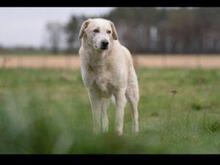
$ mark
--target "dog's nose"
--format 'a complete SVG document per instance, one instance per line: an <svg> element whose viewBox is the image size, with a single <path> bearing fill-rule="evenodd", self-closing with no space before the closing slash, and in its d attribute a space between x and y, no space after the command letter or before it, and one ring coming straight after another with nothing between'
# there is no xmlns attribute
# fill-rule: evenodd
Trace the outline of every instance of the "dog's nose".
<svg viewBox="0 0 220 165"><path fill-rule="evenodd" d="M101 43L101 49L107 49L108 47L109 42L107 40L103 40Z"/></svg>

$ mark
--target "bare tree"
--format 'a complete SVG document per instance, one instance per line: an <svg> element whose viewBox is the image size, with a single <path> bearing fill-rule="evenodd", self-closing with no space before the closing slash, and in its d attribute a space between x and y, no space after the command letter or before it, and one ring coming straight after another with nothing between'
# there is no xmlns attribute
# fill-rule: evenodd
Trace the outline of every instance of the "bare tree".
<svg viewBox="0 0 220 165"><path fill-rule="evenodd" d="M48 33L49 39L49 46L52 52L56 54L59 53L61 46L62 37L63 33L63 25L61 23L57 22L49 22L48 24L47 22L46 28Z"/></svg>

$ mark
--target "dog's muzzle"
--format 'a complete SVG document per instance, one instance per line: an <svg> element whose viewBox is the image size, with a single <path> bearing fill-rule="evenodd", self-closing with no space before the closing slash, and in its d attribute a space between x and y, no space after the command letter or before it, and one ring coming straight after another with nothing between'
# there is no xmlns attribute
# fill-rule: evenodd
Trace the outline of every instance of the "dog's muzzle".
<svg viewBox="0 0 220 165"><path fill-rule="evenodd" d="M109 42L107 40L103 40L101 43L101 49L106 50L104 49L108 49Z"/></svg>

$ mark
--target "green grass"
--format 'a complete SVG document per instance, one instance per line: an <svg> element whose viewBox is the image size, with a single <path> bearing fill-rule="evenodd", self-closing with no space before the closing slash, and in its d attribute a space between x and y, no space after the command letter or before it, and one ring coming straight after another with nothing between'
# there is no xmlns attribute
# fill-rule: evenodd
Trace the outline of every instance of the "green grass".
<svg viewBox="0 0 220 165"><path fill-rule="evenodd" d="M199 69L195 70L185 69L142 69L137 71L139 80L141 97L139 106L140 120L140 134L137 136L132 135L131 128L131 118L129 106L126 107L125 120L125 135L119 138L114 132L114 116L115 110L113 104L109 107L110 127L110 133L95 136L92 132L92 120L89 102L86 91L81 81L80 71L50 70L19 69L15 70L11 69L0 69L0 153L80 153L112 153L116 154L123 153L170 154L176 153L181 154L208 153L220 153L220 70L205 70ZM172 94L171 90L177 90L176 95Z"/></svg>

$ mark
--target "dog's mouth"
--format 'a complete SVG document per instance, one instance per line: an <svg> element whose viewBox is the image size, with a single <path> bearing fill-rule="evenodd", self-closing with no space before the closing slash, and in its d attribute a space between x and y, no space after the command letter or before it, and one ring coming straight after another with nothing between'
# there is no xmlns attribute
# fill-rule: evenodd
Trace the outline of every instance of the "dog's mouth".
<svg viewBox="0 0 220 165"><path fill-rule="evenodd" d="M108 46L101 46L101 48L99 49L103 50L107 50L108 48Z"/></svg>
<svg viewBox="0 0 220 165"><path fill-rule="evenodd" d="M99 47L95 45L94 44L94 48L97 50L104 51L104 50L108 50L109 47L107 46L103 46Z"/></svg>

